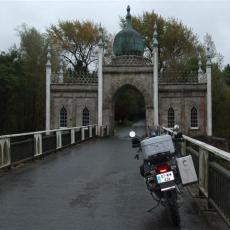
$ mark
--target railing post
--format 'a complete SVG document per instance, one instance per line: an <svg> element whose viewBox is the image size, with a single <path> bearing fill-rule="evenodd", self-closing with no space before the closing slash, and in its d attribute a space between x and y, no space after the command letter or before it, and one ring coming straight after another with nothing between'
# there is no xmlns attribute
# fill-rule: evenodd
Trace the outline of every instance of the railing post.
<svg viewBox="0 0 230 230"><path fill-rule="evenodd" d="M208 197L208 166L209 168L208 161L209 158L208 151L201 148L199 148L199 188L202 193L207 197Z"/></svg>
<svg viewBox="0 0 230 230"><path fill-rule="evenodd" d="M89 126L89 138L92 138L93 135L92 132L93 127L91 126Z"/></svg>
<svg viewBox="0 0 230 230"><path fill-rule="evenodd" d="M6 166L10 165L11 163L11 157L10 153L11 155L10 142L10 138L2 138L4 139L0 139L0 161L1 165L0 163L0 168Z"/></svg>
<svg viewBox="0 0 230 230"><path fill-rule="evenodd" d="M3 151L4 147L3 140L0 140L0 168L3 164Z"/></svg>
<svg viewBox="0 0 230 230"><path fill-rule="evenodd" d="M186 152L186 146L187 144L185 139L181 144L181 154L182 156L186 156L187 155Z"/></svg>
<svg viewBox="0 0 230 230"><path fill-rule="evenodd" d="M98 135L98 125L96 125L95 128L95 133L97 137Z"/></svg>
<svg viewBox="0 0 230 230"><path fill-rule="evenodd" d="M83 127L81 127L81 140L84 141L85 139L85 128Z"/></svg>
<svg viewBox="0 0 230 230"><path fill-rule="evenodd" d="M60 130L61 131L56 131L56 140L57 146L56 144L56 149L60 149L62 146L62 131Z"/></svg>
<svg viewBox="0 0 230 230"><path fill-rule="evenodd" d="M107 136L111 135L110 134L110 130L108 125L107 127Z"/></svg>
<svg viewBox="0 0 230 230"><path fill-rule="evenodd" d="M103 137L104 137L104 131L105 127L103 126L101 126L100 129L100 136Z"/></svg>
<svg viewBox="0 0 230 230"><path fill-rule="evenodd" d="M42 134L40 133L38 134L34 134L34 156L37 156L42 154Z"/></svg>
<svg viewBox="0 0 230 230"><path fill-rule="evenodd" d="M71 144L75 144L75 128L72 128L71 131Z"/></svg>

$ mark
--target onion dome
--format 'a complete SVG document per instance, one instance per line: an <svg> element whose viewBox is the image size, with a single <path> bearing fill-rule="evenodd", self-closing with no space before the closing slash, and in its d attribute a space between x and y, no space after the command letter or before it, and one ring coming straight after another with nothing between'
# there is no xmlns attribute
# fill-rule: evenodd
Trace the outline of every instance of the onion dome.
<svg viewBox="0 0 230 230"><path fill-rule="evenodd" d="M132 55L143 56L144 50L144 41L141 35L132 27L131 20L130 8L128 5L127 10L126 23L125 28L118 33L117 34L115 37L113 44L113 52L115 56L130 55Z"/></svg>

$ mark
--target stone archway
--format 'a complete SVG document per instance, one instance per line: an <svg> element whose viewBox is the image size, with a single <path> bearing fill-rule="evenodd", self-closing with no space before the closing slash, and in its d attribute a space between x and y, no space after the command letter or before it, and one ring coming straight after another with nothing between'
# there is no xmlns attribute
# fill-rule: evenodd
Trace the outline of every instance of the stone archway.
<svg viewBox="0 0 230 230"><path fill-rule="evenodd" d="M138 66L134 66L126 65L128 66L105 65L103 69L103 124L111 127L113 133L114 110L113 105L113 101L114 97L119 90L128 85L135 88L139 92L143 95L145 106L146 122L146 126L153 126L153 70L152 66Z"/></svg>

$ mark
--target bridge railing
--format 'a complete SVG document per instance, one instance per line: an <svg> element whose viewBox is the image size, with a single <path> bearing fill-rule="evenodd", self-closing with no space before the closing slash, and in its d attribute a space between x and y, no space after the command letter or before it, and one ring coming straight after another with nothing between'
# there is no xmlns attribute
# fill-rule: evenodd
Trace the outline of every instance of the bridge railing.
<svg viewBox="0 0 230 230"><path fill-rule="evenodd" d="M183 135L184 142L180 144L181 155L186 155L191 154L198 177L199 178L198 183L200 193L204 195L208 200L208 204L215 208L230 226L230 153L227 152L205 143L190 137ZM168 133L174 133L171 129L163 127L163 130Z"/></svg>
<svg viewBox="0 0 230 230"><path fill-rule="evenodd" d="M46 131L42 131L25 133L8 135L0 136L0 169L10 167L13 165L18 164L25 161L34 159L37 157L45 155L58 150L84 141L98 136L109 136L109 128L106 126L89 125L89 126L74 127L68 128L63 128Z"/></svg>

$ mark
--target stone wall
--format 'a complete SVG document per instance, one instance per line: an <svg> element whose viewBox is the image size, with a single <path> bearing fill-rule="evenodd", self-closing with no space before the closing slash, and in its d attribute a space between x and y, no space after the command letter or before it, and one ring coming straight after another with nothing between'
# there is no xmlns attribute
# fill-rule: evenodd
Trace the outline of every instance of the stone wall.
<svg viewBox="0 0 230 230"><path fill-rule="evenodd" d="M84 108L87 107L90 113L90 124L97 124L97 84L87 84L89 85L81 84L52 84L51 87L51 128L59 128L59 124L60 116L59 118L60 111L63 106L67 109L67 126L82 126L82 113Z"/></svg>
<svg viewBox="0 0 230 230"><path fill-rule="evenodd" d="M174 110L175 114L175 124L177 124L181 127L181 131L186 134L192 136L201 135L206 133L206 84L200 84L196 83L192 84L159 84L159 118L160 124L166 127L168 126L168 110L171 106ZM191 110L194 106L197 110L198 116L198 129L191 128Z"/></svg>
<svg viewBox="0 0 230 230"><path fill-rule="evenodd" d="M206 97L207 87L206 83L191 82L175 83L168 83L160 82L159 87L159 124L168 127L168 110L171 106L175 112L175 123L180 125L181 129L185 134L193 136L206 134L206 113ZM143 96L145 102L146 114L146 126L152 127L154 122L153 109L153 65L103 65L103 125L109 125L113 131L114 119L114 100L116 97L118 92L126 86L131 86L138 90ZM97 83L80 84L73 83L69 84L51 84L51 128L59 128L59 117L60 111L63 106L66 108L68 115L67 126L82 126L82 112L85 107L87 107L90 113L90 124L97 124L97 109L98 104L97 99ZM197 110L198 114L198 129L191 128L191 110L194 106Z"/></svg>

